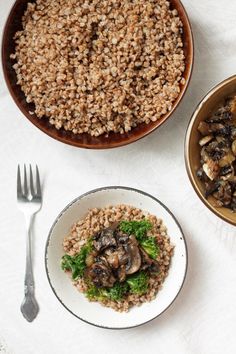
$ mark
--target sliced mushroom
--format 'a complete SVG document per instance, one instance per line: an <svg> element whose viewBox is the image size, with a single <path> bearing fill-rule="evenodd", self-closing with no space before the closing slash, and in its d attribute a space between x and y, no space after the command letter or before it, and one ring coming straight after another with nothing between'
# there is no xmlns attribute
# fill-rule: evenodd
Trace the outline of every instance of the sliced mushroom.
<svg viewBox="0 0 236 354"><path fill-rule="evenodd" d="M228 134L228 130L226 126L221 123L211 123L210 125L209 123L209 128L211 133L214 133L220 135L226 135Z"/></svg>
<svg viewBox="0 0 236 354"><path fill-rule="evenodd" d="M129 235L123 233L119 231L116 234L117 243L120 245L126 244L129 240Z"/></svg>
<svg viewBox="0 0 236 354"><path fill-rule="evenodd" d="M129 245L128 243L127 249L129 256L129 260L126 266L126 274L129 275L134 273L138 271L141 265L141 257L137 241L135 237L135 236L131 235L130 238Z"/></svg>
<svg viewBox="0 0 236 354"><path fill-rule="evenodd" d="M220 167L219 169L219 164L211 159L210 159L205 163L203 165L203 170L207 176L208 176L211 181L215 180L219 173Z"/></svg>
<svg viewBox="0 0 236 354"><path fill-rule="evenodd" d="M157 262L149 257L144 250L142 250L139 243L134 235L129 235L122 233L116 225L116 227L104 229L101 232L94 236L93 242L95 250L87 256L86 261L87 269L86 267L85 275L96 287L112 287L117 280L123 282L127 276L135 273L141 269L147 270L150 272L157 272L159 268L158 262Z"/></svg>
<svg viewBox="0 0 236 354"><path fill-rule="evenodd" d="M233 211L236 211L236 191L235 191L232 196L231 206L230 204L230 206Z"/></svg>
<svg viewBox="0 0 236 354"><path fill-rule="evenodd" d="M142 260L142 264L141 269L143 270L147 270L147 269L152 272L158 272L159 270L159 263L155 260L150 258L146 252L142 249L140 249Z"/></svg>
<svg viewBox="0 0 236 354"><path fill-rule="evenodd" d="M121 265L118 270L117 274L118 274L119 281L122 282L126 279L126 272L125 265Z"/></svg>
<svg viewBox="0 0 236 354"><path fill-rule="evenodd" d="M213 196L213 203L217 206L224 206L236 212L236 190L236 96L227 98L224 105L222 105L209 117L204 121L200 123L198 129L202 135L202 137L199 142L201 149L201 166L197 173L198 178L205 184L205 193L206 197Z"/></svg>
<svg viewBox="0 0 236 354"><path fill-rule="evenodd" d="M202 146L206 145L207 144L214 138L213 135L208 135L204 137L199 141L199 145Z"/></svg>
<svg viewBox="0 0 236 354"><path fill-rule="evenodd" d="M206 146L204 147L206 152L205 152L212 160L216 161L221 159L228 151L229 150L225 143L221 140L219 139L220 141L215 140L211 142ZM224 139L223 136L222 139Z"/></svg>
<svg viewBox="0 0 236 354"><path fill-rule="evenodd" d="M229 206L231 202L232 198L232 190L229 182L227 181L225 182L221 182L220 187L217 189L219 190L212 195L218 200L225 206Z"/></svg>
<svg viewBox="0 0 236 354"><path fill-rule="evenodd" d="M235 157L232 153L230 149L228 152L228 153L219 160L219 166L222 167L229 165L234 161L235 161Z"/></svg>
<svg viewBox="0 0 236 354"><path fill-rule="evenodd" d="M236 95L230 102L230 111L234 114L236 114Z"/></svg>
<svg viewBox="0 0 236 354"><path fill-rule="evenodd" d="M126 251L123 246L119 246L117 249L117 253L120 266L121 265L125 265L127 264L129 259L129 255Z"/></svg>
<svg viewBox="0 0 236 354"><path fill-rule="evenodd" d="M236 155L236 140L234 140L231 146L232 151L235 157Z"/></svg>
<svg viewBox="0 0 236 354"><path fill-rule="evenodd" d="M229 148L230 146L229 139L228 139L225 137L216 135L216 137L215 138L218 144L218 149L222 149Z"/></svg>
<svg viewBox="0 0 236 354"><path fill-rule="evenodd" d="M234 177L234 169L232 165L227 165L223 167L220 170L220 178L225 181L228 180L232 180Z"/></svg>
<svg viewBox="0 0 236 354"><path fill-rule="evenodd" d="M198 131L204 136L206 136L212 134L212 133L220 135L227 136L231 134L231 126L229 125L225 125L221 123L208 123L204 121L201 121L198 127Z"/></svg>
<svg viewBox="0 0 236 354"><path fill-rule="evenodd" d="M196 176L197 174L197 176L200 180L204 180L204 172L202 168L199 168L197 171Z"/></svg>
<svg viewBox="0 0 236 354"><path fill-rule="evenodd" d="M116 269L119 267L119 261L118 252L113 250L114 249L109 249L105 250L105 256L111 268Z"/></svg>
<svg viewBox="0 0 236 354"><path fill-rule="evenodd" d="M117 244L116 239L114 235L114 231L113 228L106 228L96 235L95 234L93 244L95 249L99 252L100 252L109 247L115 247Z"/></svg>
<svg viewBox="0 0 236 354"><path fill-rule="evenodd" d="M87 277L93 282L95 286L100 287L112 287L114 284L116 280L112 273L111 269L101 260L100 262L96 262L94 263L86 270L85 275Z"/></svg>
<svg viewBox="0 0 236 354"><path fill-rule="evenodd" d="M206 162L210 159L210 156L206 149L205 145L201 150L201 160L203 163Z"/></svg>
<svg viewBox="0 0 236 354"><path fill-rule="evenodd" d="M209 182L205 183L206 189L205 194L206 198L207 198L215 192L218 191L218 190L220 186L220 182L219 181L215 181L213 182Z"/></svg>
<svg viewBox="0 0 236 354"><path fill-rule="evenodd" d="M203 136L206 136L210 134L211 133L210 129L209 124L204 121L202 121L199 123L198 130Z"/></svg>
<svg viewBox="0 0 236 354"><path fill-rule="evenodd" d="M236 126L232 126L231 129L231 133L230 137L233 141L234 140L236 139Z"/></svg>
<svg viewBox="0 0 236 354"><path fill-rule="evenodd" d="M232 113L229 106L223 106L225 107L220 107L216 112L216 113L207 119L206 120L207 123L218 123L223 121L232 119Z"/></svg>
<svg viewBox="0 0 236 354"><path fill-rule="evenodd" d="M216 114L214 115L204 121L210 124L213 123L218 123L222 121L222 119L221 115L216 115Z"/></svg>

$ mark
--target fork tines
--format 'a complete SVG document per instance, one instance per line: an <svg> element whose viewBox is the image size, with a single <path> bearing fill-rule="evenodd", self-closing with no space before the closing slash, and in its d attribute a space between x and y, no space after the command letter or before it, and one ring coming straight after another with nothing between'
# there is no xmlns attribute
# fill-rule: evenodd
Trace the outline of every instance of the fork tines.
<svg viewBox="0 0 236 354"><path fill-rule="evenodd" d="M34 185L34 181L31 163L30 165L29 163L29 176L27 176L27 169L25 164L24 163L23 174L23 184L22 186L21 177L21 172L20 165L18 165L17 174L17 196L18 198L23 197L27 198L30 197L36 197L40 198L41 197L41 193L40 180L38 167L36 164L35 174L36 180Z"/></svg>

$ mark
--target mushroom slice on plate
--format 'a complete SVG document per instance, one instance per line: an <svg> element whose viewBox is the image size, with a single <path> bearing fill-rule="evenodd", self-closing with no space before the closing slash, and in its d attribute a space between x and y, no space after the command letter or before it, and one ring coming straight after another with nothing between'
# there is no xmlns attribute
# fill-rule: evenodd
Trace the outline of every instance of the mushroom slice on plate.
<svg viewBox="0 0 236 354"><path fill-rule="evenodd" d="M94 240L93 244L96 251L100 252L109 247L115 247L117 244L116 239L114 233L114 229L112 228L106 228L94 236Z"/></svg>
<svg viewBox="0 0 236 354"><path fill-rule="evenodd" d="M119 267L119 261L118 252L114 250L111 248L106 250L105 251L105 256L107 260L107 261L111 267L111 268L116 269Z"/></svg>
<svg viewBox="0 0 236 354"><path fill-rule="evenodd" d="M104 264L103 260L98 261L100 262L96 262L91 265L86 271L86 277L88 277L98 288L103 287L112 287L116 281L115 277L113 275L111 270L107 264Z"/></svg>
<svg viewBox="0 0 236 354"><path fill-rule="evenodd" d="M125 265L121 265L118 270L117 274L118 274L119 281L122 282L126 279L126 272Z"/></svg>
<svg viewBox="0 0 236 354"><path fill-rule="evenodd" d="M136 236L131 235L130 237L129 244L128 244L126 249L128 254L129 254L129 261L126 266L126 274L129 275L134 273L138 271L141 265L141 257L137 241L135 237Z"/></svg>

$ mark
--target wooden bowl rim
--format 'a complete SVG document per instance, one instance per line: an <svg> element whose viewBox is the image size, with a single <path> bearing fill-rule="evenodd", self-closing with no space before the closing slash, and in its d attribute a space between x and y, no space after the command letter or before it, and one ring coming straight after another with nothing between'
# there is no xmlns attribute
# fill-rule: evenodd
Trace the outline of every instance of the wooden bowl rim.
<svg viewBox="0 0 236 354"><path fill-rule="evenodd" d="M151 133L164 123L174 112L183 98L186 92L190 82L192 74L194 61L194 42L192 28L185 8L180 0L169 0L172 5L176 8L181 9L180 19L182 20L186 29L186 36L188 44L188 50L187 52L185 73L186 77L184 86L174 103L171 111L166 114L155 122L152 122L148 124L143 123L132 129L128 134L112 133L111 136L120 136L116 141L111 141L106 144L104 142L94 143L87 143L83 141L78 141L70 138L69 133L72 137L74 134L63 130L59 131L54 127L48 127L45 125L41 125L39 119L35 119L22 105L18 97L13 90L11 82L8 76L7 63L9 59L6 55L5 48L8 37L8 31L11 24L16 6L20 4L22 0L16 0L11 9L4 27L2 39L2 65L5 81L11 96L18 107L23 114L32 124L52 138L63 143L80 148L93 149L106 149L124 146L139 140L145 137ZM89 134L85 133L80 136L86 136ZM98 137L94 137L94 139L99 140L100 136ZM144 132L143 127L148 127ZM65 135L58 136L60 133ZM131 132L132 136L128 136Z"/></svg>
<svg viewBox="0 0 236 354"><path fill-rule="evenodd" d="M229 212L229 208L220 207L218 208L213 206L203 195L196 182L197 177L196 175L196 171L194 171L193 167L190 162L190 152L191 136L193 129L193 125L204 105L208 103L209 100L215 93L223 88L230 83L234 81L236 82L236 74L226 79L221 82L208 91L208 92L202 99L194 111L190 119L187 129L185 137L185 148L184 146L185 154L185 165L189 179L196 193L200 199L205 205L208 209L212 211L215 215L219 217L226 222L232 225L236 226L236 221L234 221L229 217L223 214L221 210L225 210L225 211Z"/></svg>

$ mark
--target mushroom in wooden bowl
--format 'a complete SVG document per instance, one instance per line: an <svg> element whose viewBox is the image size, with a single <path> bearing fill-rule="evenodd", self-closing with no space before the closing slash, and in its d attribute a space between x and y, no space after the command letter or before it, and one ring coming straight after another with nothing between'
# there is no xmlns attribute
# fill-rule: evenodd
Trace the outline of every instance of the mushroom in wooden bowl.
<svg viewBox="0 0 236 354"><path fill-rule="evenodd" d="M200 198L208 208L225 221L236 226L236 76L232 76L219 84L208 93L199 104L191 119L187 130L185 142L185 159L187 171L191 182L195 190Z"/></svg>

